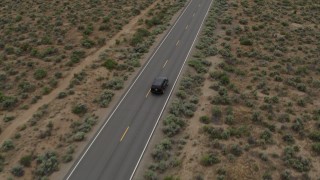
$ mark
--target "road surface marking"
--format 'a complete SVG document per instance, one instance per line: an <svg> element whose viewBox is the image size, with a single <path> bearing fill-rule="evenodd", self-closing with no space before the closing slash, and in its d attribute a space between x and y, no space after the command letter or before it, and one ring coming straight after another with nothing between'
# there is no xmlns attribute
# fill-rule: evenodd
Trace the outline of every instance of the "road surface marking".
<svg viewBox="0 0 320 180"><path fill-rule="evenodd" d="M180 41L178 40L176 44L177 47Z"/></svg>
<svg viewBox="0 0 320 180"><path fill-rule="evenodd" d="M201 5L201 3L199 3L198 7L202 6Z"/></svg>
<svg viewBox="0 0 320 180"><path fill-rule="evenodd" d="M189 25L187 25L185 29L187 30Z"/></svg>
<svg viewBox="0 0 320 180"><path fill-rule="evenodd" d="M195 13L193 13L193 18L195 15Z"/></svg>
<svg viewBox="0 0 320 180"><path fill-rule="evenodd" d="M147 98L151 90L150 88L149 90L145 97Z"/></svg>
<svg viewBox="0 0 320 180"><path fill-rule="evenodd" d="M129 126L128 126L122 136L120 140L120 143L122 141L126 134L129 128Z"/></svg>
<svg viewBox="0 0 320 180"><path fill-rule="evenodd" d="M163 69L165 67L168 61L167 59L165 63L163 66Z"/></svg>

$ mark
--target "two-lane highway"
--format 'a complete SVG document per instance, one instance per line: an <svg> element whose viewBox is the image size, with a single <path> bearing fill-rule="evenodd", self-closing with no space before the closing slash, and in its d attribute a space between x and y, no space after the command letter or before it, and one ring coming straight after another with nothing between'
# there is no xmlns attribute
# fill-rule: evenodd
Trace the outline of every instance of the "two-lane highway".
<svg viewBox="0 0 320 180"><path fill-rule="evenodd" d="M65 179L70 180L121 180L132 179L134 173L140 161L165 107L172 93L174 87L185 63L190 53L202 25L211 5L212 0L191 0L180 16L156 50L152 56L136 78L120 101L89 145L84 151L81 156L75 163L67 175ZM150 93L150 86L153 80L156 76L166 76L169 80L169 85L164 95L154 95Z"/></svg>

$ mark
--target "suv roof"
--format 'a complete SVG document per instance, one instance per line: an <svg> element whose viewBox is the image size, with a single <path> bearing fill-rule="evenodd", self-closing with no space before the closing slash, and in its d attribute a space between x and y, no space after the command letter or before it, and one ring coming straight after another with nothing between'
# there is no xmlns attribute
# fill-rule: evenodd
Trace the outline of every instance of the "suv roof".
<svg viewBox="0 0 320 180"><path fill-rule="evenodd" d="M168 80L167 79L166 77L158 77L156 78L155 78L152 84L152 86L161 86L164 80Z"/></svg>

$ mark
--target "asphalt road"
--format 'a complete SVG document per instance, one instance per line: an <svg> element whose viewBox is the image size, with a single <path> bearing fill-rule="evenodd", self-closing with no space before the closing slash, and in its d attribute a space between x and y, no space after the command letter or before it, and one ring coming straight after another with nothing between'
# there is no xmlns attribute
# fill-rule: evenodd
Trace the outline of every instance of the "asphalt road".
<svg viewBox="0 0 320 180"><path fill-rule="evenodd" d="M94 138L70 170L64 179L71 180L122 180L131 179L140 161L146 147L162 114L163 110L166 105L183 67L199 32L202 24L211 4L212 0L191 0L171 29L156 50L123 97ZM170 84L163 95L154 95L149 92L153 79L158 76L167 76Z"/></svg>

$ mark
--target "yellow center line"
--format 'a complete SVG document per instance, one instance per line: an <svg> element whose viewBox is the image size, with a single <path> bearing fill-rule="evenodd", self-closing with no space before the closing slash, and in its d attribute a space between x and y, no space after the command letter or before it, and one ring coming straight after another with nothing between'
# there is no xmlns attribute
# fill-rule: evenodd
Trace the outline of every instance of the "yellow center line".
<svg viewBox="0 0 320 180"><path fill-rule="evenodd" d="M163 69L165 67L168 61L167 59L165 63L163 66Z"/></svg>
<svg viewBox="0 0 320 180"><path fill-rule="evenodd" d="M187 25L185 29L187 30L189 25Z"/></svg>
<svg viewBox="0 0 320 180"><path fill-rule="evenodd" d="M177 47L179 43L179 39L176 44Z"/></svg>
<svg viewBox="0 0 320 180"><path fill-rule="evenodd" d="M149 90L145 97L146 97L146 99L149 94L151 90L150 88Z"/></svg>
<svg viewBox="0 0 320 180"><path fill-rule="evenodd" d="M128 126L122 136L120 140L120 143L122 141L126 134L129 128L129 126Z"/></svg>

